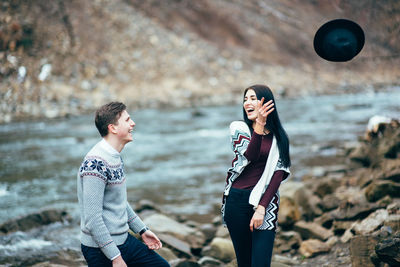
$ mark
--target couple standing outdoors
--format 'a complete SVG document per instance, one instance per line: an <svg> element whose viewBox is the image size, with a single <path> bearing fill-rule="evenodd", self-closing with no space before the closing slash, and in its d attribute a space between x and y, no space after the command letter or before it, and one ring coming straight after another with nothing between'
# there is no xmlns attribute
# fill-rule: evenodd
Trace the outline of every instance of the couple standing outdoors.
<svg viewBox="0 0 400 267"><path fill-rule="evenodd" d="M273 94L266 85L254 85L244 90L243 107L243 121L235 121L231 123L230 128L232 146L235 156L227 176L222 207L223 220L229 231L234 247L239 267L261 267L270 266L277 222L277 214L279 207L279 196L278 189L282 181L288 177L290 162L288 137L280 122ZM112 267L139 266L160 267L169 266L168 262L153 251L162 247L160 240L143 222L130 206L127 200L126 180L123 163L120 153L126 144L132 141L132 131L135 124L126 110L126 106L119 102L112 102L101 107L96 111L95 124L102 138L86 155L80 167L77 177L77 187L79 204L81 215L81 249L89 267ZM128 233L129 229L141 235L143 242L139 241Z"/></svg>

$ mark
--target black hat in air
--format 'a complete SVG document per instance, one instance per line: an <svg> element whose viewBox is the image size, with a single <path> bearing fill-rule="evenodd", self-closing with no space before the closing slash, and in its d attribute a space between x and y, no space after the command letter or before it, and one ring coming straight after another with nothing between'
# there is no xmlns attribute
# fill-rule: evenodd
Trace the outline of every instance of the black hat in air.
<svg viewBox="0 0 400 267"><path fill-rule="evenodd" d="M319 28L314 37L314 49L320 57L326 60L336 62L344 62L353 59L362 49L364 45L365 39L364 33L361 27L356 23L352 21L344 19L336 19L326 23Z"/></svg>

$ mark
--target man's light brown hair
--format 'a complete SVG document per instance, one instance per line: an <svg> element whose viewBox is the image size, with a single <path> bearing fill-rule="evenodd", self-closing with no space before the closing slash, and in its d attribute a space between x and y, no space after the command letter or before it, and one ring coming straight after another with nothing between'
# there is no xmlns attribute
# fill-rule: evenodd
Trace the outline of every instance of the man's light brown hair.
<svg viewBox="0 0 400 267"><path fill-rule="evenodd" d="M126 105L120 102L111 102L102 106L96 111L95 120L95 124L99 132L102 137L106 136L108 133L108 125L111 124L117 125L119 119L123 111L126 110Z"/></svg>

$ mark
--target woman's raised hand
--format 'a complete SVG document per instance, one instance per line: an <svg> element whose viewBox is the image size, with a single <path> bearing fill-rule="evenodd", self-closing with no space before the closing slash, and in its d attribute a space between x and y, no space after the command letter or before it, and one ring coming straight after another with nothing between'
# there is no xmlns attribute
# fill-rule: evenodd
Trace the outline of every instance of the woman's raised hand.
<svg viewBox="0 0 400 267"><path fill-rule="evenodd" d="M258 113L256 121L257 120L259 123L264 124L265 124L268 116L274 109L274 104L272 100L270 100L264 104L264 96L257 104Z"/></svg>

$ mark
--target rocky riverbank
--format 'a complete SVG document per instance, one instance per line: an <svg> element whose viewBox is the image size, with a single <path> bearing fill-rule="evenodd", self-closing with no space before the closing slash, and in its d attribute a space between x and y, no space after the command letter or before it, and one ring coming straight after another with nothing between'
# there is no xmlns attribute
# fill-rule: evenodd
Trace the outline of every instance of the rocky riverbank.
<svg viewBox="0 0 400 267"><path fill-rule="evenodd" d="M279 229L275 243L273 263L274 267L296 266L396 266L400 264L399 252L400 232L400 126L397 120L378 124L362 137L357 147L349 148L346 155L347 163L343 168L324 169L316 174L305 176L302 182L289 181L281 186L281 204L279 214ZM181 215L166 214L159 210L155 204L145 199L137 203L132 203L136 210L151 229L158 234L164 245L158 252L174 266L220 266L231 267L236 266L234 252L227 230L222 226L219 211L219 204L216 204L208 222L198 222ZM12 220L0 225L0 235L8 235L17 231L29 231L54 223L61 223L66 226L78 227L78 218L73 218L64 211L48 210ZM0 266L24 266L45 267L86 266L78 248L74 250L66 250L30 259L11 259L7 262L0 262Z"/></svg>

